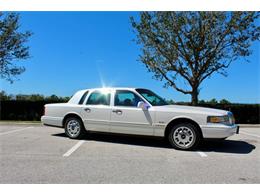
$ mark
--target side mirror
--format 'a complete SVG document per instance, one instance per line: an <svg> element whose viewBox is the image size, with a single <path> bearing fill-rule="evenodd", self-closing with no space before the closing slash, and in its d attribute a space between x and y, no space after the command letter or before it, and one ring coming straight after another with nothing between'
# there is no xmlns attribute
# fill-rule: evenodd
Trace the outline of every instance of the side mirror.
<svg viewBox="0 0 260 195"><path fill-rule="evenodd" d="M148 110L149 106L148 104L142 101L139 101L137 105L138 108L142 108L144 110Z"/></svg>

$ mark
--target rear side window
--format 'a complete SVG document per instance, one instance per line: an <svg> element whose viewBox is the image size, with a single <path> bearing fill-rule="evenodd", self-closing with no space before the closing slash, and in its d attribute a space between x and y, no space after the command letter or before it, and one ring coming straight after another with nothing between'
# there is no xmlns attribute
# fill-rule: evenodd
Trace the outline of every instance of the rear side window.
<svg viewBox="0 0 260 195"><path fill-rule="evenodd" d="M86 104L91 105L110 105L110 93L103 93L100 91L95 91L93 92L92 92L88 99Z"/></svg>
<svg viewBox="0 0 260 195"><path fill-rule="evenodd" d="M85 100L88 93L88 91L86 91L81 98L78 104L83 104L84 100Z"/></svg>

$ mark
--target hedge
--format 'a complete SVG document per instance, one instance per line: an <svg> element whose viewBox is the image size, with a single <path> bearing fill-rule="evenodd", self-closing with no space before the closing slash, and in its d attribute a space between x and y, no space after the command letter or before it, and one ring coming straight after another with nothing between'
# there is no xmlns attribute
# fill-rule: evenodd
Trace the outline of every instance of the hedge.
<svg viewBox="0 0 260 195"><path fill-rule="evenodd" d="M34 121L39 121L44 112L44 105L51 102L41 101L27 101L11 100L7 100L5 101L1 101L1 112L0 119L3 120L18 120L25 121L23 120Z"/></svg>
<svg viewBox="0 0 260 195"><path fill-rule="evenodd" d="M0 115L0 120L23 120L38 121L43 114L44 110L44 105L52 102L44 101L23 101L8 100L4 101L1 101L0 110L1 114ZM260 104L201 104L198 106L207 107L208 107L220 109L227 110L231 111L234 115L236 119L236 123L241 124L260 124Z"/></svg>
<svg viewBox="0 0 260 195"><path fill-rule="evenodd" d="M197 106L206 107L220 109L230 111L232 112L235 118L237 124L260 124L260 104L200 104Z"/></svg>

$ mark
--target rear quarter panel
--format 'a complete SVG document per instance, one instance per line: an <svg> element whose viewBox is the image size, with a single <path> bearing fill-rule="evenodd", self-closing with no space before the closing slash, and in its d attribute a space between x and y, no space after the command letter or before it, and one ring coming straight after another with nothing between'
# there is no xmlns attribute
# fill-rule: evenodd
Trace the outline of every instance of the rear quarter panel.
<svg viewBox="0 0 260 195"><path fill-rule="evenodd" d="M49 104L45 105L45 114L42 118L43 123L49 125L60 126L61 128L64 117L68 114L76 114L81 117L81 111L82 107L81 105L65 103L61 103L59 104Z"/></svg>

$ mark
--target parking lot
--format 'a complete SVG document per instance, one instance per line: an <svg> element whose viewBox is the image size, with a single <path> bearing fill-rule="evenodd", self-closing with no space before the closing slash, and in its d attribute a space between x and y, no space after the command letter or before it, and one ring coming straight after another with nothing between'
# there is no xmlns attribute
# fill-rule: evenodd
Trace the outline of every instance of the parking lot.
<svg viewBox="0 0 260 195"><path fill-rule="evenodd" d="M260 128L241 128L239 135L235 135L222 142L205 142L195 151L180 151L172 149L166 141L156 138L93 133L87 135L83 140L71 140L65 136L63 129L43 126L39 124L0 124L0 183L260 183Z"/></svg>

